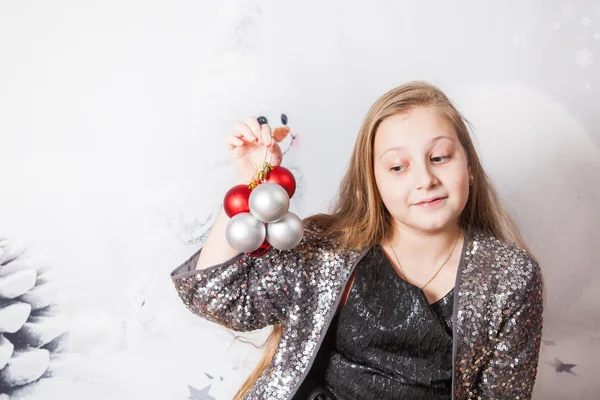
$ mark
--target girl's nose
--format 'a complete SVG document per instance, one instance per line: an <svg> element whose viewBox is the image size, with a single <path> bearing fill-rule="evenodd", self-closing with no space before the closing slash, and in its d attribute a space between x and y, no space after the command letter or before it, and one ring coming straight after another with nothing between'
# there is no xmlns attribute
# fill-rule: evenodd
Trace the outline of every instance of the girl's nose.
<svg viewBox="0 0 600 400"><path fill-rule="evenodd" d="M412 169L416 176L417 189L421 190L423 189L427 189L433 186L437 183L437 179L433 172L427 165L422 165Z"/></svg>

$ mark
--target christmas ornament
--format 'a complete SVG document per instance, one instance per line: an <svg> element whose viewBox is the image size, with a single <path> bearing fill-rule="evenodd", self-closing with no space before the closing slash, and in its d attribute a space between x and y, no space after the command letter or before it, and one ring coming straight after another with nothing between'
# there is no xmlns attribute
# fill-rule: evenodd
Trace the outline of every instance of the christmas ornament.
<svg viewBox="0 0 600 400"><path fill-rule="evenodd" d="M274 166L271 171L267 173L265 180L266 182L278 184L284 188L288 194L289 198L291 198L295 192L296 188L296 182L294 177L292 173L287 168L279 166Z"/></svg>
<svg viewBox="0 0 600 400"><path fill-rule="evenodd" d="M287 212L282 218L275 222L269 223L266 226L266 240L275 248L279 250L289 250L297 246L301 242L303 235L303 224L301 219L295 214L291 212Z"/></svg>
<svg viewBox="0 0 600 400"><path fill-rule="evenodd" d="M257 173L248 185L238 185L231 188L224 197L224 211L231 218L226 227L226 239L230 246L235 249L255 257L266 255L273 247L279 250L290 250L299 244L303 236L303 224L301 219L295 214L289 211L290 199L294 194L296 189L296 181L292 173L286 168L279 166L274 167L267 161L268 149L266 149L265 160L257 169ZM271 137L278 142L276 135L282 139L290 133L289 127L285 126L274 130ZM257 119L261 125L268 123L266 117L262 116ZM287 125L287 116L282 113L281 120L283 124Z"/></svg>
<svg viewBox="0 0 600 400"><path fill-rule="evenodd" d="M278 184L266 182L259 185L253 189L250 195L249 200L250 213L257 219L263 222L269 223L274 222L282 218L289 209L289 202L290 200L288 194L284 188Z"/></svg>
<svg viewBox="0 0 600 400"><path fill-rule="evenodd" d="M251 191L248 185L241 184L233 187L225 194L223 207L225 212L230 218L237 214L250 211L248 201Z"/></svg>
<svg viewBox="0 0 600 400"><path fill-rule="evenodd" d="M241 252L251 252L257 249L262 244L266 237L266 229L264 224L249 213L239 213L230 219L226 227L226 237L227 241L231 247Z"/></svg>
<svg viewBox="0 0 600 400"><path fill-rule="evenodd" d="M264 255L270 251L272 247L270 243L265 239L259 248L248 254L254 257L259 257Z"/></svg>

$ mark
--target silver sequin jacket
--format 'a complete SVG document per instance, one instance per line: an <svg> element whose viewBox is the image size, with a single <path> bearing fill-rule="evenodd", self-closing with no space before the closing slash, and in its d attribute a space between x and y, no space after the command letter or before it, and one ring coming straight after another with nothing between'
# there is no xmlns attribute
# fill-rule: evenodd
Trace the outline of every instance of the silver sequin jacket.
<svg viewBox="0 0 600 400"><path fill-rule="evenodd" d="M272 250L262 257L254 257L241 253L222 263L202 270L194 270L201 248L170 274L176 289L187 309L201 317L240 332L255 330L277 323L284 324L280 342L271 363L245 398L252 400L278 400L291 399L307 374L339 304L354 267L369 249L360 252L339 249L333 241L323 237L315 226L306 226L303 241L291 251ZM489 235L475 232L465 240L454 291L452 399L530 399L536 375L542 329L542 285L539 265L523 250L506 244Z"/></svg>

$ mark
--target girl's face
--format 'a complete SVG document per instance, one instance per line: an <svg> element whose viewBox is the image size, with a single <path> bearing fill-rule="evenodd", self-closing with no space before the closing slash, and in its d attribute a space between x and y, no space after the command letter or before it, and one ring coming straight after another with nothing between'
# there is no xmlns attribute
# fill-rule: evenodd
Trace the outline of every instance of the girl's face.
<svg viewBox="0 0 600 400"><path fill-rule="evenodd" d="M382 121L375 135L374 148L374 170L377 187L387 209L398 225L425 233L434 233L458 223L458 219L468 200L470 170L465 152L459 141L452 124L435 110L427 107L419 107L408 112L391 116Z"/></svg>

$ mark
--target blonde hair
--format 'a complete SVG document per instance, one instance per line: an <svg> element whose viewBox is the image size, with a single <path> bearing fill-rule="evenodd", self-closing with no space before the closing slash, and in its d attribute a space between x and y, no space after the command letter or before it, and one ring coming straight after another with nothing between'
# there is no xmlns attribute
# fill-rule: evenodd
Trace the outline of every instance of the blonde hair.
<svg viewBox="0 0 600 400"><path fill-rule="evenodd" d="M374 139L379 125L385 118L408 111L417 107L430 107L438 111L452 123L460 142L466 153L473 180L467 202L459 220L459 225L468 236L474 229L490 234L507 243L516 245L525 250L533 257L526 245L516 224L501 205L496 191L480 162L468 130L469 123L454 106L444 93L436 86L426 82L416 81L395 88L386 93L376 101L368 112L360 129L353 151L349 167L340 185L339 193L332 206L331 214L316 214L305 219L304 223L315 223L324 229L323 235L337 240L342 248L360 251L375 243L389 240L393 232L393 219L386 209L376 186L373 165L373 155ZM243 399L270 363L281 338L282 326L278 323L264 345L266 348L264 356L250 376L235 395L234 400Z"/></svg>

